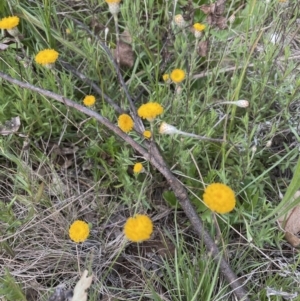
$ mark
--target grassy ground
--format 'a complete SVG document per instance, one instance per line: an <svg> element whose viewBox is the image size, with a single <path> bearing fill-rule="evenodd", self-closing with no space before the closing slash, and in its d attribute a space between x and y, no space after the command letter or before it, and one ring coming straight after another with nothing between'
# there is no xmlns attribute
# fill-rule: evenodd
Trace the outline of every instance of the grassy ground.
<svg viewBox="0 0 300 301"><path fill-rule="evenodd" d="M154 137L172 171L185 186L204 224L237 275L247 287L250 300L284 300L284 294L299 294L298 252L286 242L274 219L263 219L274 211L291 180L299 153L299 21L299 5L297 0L284 1L226 1L222 15L206 15L199 7L210 1L133 1L123 0L118 18L118 29L123 39L130 40L121 50L121 72L136 107L151 100L159 102L166 112L154 123ZM126 143L93 119L52 99L0 79L0 120L2 124L16 116L20 116L21 126L17 133L0 137L0 235L0 295L4 301L27 300L47 300L59 284L73 288L83 270L88 269L96 276L88 294L91 301L102 300L235 300L228 284L219 273L218 266L194 231L163 177ZM8 0L0 5L0 18L14 14L20 17L21 43L2 30L0 44L9 45L8 49L0 52L0 70L12 77L64 96L81 104L85 95L92 94L97 98L94 110L116 124L118 115L102 95L90 86L92 81L125 111L130 109L111 60L102 48L101 42L115 50L117 42L115 24L106 4L103 0L29 1ZM201 201L204 187L211 182L227 183L236 193L238 202L234 212L214 218ZM148 214L154 222L155 230L151 240L140 244L124 243L122 228L127 218L137 212ZM157 129L162 120L183 131L213 138L226 138L227 144L215 143L177 135L159 135ZM68 227L76 219L86 220L91 228L90 238L82 244L76 244L68 238ZM60 54L54 71L35 64L34 56L40 49L55 48ZM176 68L185 70L186 78L179 88L162 81L162 75ZM207 26L201 39L197 41L189 28L193 22L201 22ZM223 100L234 101L249 100L249 108L219 104ZM186 28L179 28L173 21L174 14L184 14ZM135 176L132 167L137 162L143 162L146 172ZM209 24L211 19L225 17L224 29L220 24ZM140 143L142 139L132 131L130 136ZM91 81L86 81L76 75L77 70ZM144 121L145 128L150 129L150 122Z"/></svg>

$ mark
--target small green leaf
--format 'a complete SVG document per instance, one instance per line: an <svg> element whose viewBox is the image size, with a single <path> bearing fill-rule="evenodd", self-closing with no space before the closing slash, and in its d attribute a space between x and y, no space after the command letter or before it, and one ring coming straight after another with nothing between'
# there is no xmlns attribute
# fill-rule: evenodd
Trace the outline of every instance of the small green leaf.
<svg viewBox="0 0 300 301"><path fill-rule="evenodd" d="M178 201L174 193L175 192L169 191L164 191L163 193L163 197L168 204L172 207L174 208L178 208L180 206Z"/></svg>

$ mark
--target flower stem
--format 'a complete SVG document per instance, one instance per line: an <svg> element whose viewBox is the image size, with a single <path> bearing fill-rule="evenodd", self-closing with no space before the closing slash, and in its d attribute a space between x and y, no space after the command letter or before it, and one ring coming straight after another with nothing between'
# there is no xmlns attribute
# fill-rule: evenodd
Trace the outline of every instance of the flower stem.
<svg viewBox="0 0 300 301"><path fill-rule="evenodd" d="M208 141L219 142L223 143L225 141L222 139L212 138L198 135L191 133L189 133L178 130L177 133L178 134L184 135L184 136L196 138L200 140L204 140Z"/></svg>

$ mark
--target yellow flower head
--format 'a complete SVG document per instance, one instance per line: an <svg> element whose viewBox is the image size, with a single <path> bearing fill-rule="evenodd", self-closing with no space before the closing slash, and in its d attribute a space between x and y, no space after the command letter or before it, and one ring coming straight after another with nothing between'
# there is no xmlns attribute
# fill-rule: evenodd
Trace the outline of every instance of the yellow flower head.
<svg viewBox="0 0 300 301"><path fill-rule="evenodd" d="M134 166L133 170L135 174L138 174L142 172L144 168L143 167L142 163L136 163Z"/></svg>
<svg viewBox="0 0 300 301"><path fill-rule="evenodd" d="M204 31L206 27L204 24L199 23L195 23L192 28L192 32L193 32L196 39L197 39L201 38L203 30Z"/></svg>
<svg viewBox="0 0 300 301"><path fill-rule="evenodd" d="M195 23L193 26L193 29L196 31L201 32L205 30L206 26L203 24L199 23Z"/></svg>
<svg viewBox="0 0 300 301"><path fill-rule="evenodd" d="M133 242L141 242L150 239L150 237L153 231L153 224L150 218L146 215L137 214L135 217L132 217L128 218L124 226L124 231L125 237L129 240Z"/></svg>
<svg viewBox="0 0 300 301"><path fill-rule="evenodd" d="M85 97L83 101L83 104L88 107L90 107L94 105L96 101L95 97L92 95L89 95L85 96Z"/></svg>
<svg viewBox="0 0 300 301"><path fill-rule="evenodd" d="M126 133L132 130L134 125L134 123L131 117L127 114L121 114L118 119L118 125L121 130Z"/></svg>
<svg viewBox="0 0 300 301"><path fill-rule="evenodd" d="M79 220L77 220L73 222L69 229L69 235L70 239L77 243L82 242L83 242L88 238L90 230L88 225L86 222Z"/></svg>
<svg viewBox="0 0 300 301"><path fill-rule="evenodd" d="M40 64L41 65L47 65L54 64L57 59L59 55L60 54L56 51L52 49L44 49L46 50L39 51L35 58L36 63Z"/></svg>
<svg viewBox="0 0 300 301"><path fill-rule="evenodd" d="M182 82L185 78L185 72L181 69L175 69L171 72L170 76L171 80L175 83L178 84Z"/></svg>
<svg viewBox="0 0 300 301"><path fill-rule="evenodd" d="M7 17L0 20L0 29L4 29L8 30L12 29L18 25L20 20L19 19L17 16L10 16L12 17Z"/></svg>
<svg viewBox="0 0 300 301"><path fill-rule="evenodd" d="M213 211L222 214L227 213L233 210L236 204L236 201L234 191L228 186L224 184L220 183L215 183L208 185L204 192L203 196L203 200L204 202L207 206L209 208Z"/></svg>
<svg viewBox="0 0 300 301"><path fill-rule="evenodd" d="M146 129L143 133L144 138L149 139L153 136L152 135L151 131L147 130Z"/></svg>
<svg viewBox="0 0 300 301"><path fill-rule="evenodd" d="M164 82L167 82L168 81L170 77L169 74L163 74L162 79L163 77Z"/></svg>
<svg viewBox="0 0 300 301"><path fill-rule="evenodd" d="M140 117L149 121L151 121L159 115L163 113L163 108L159 103L155 102L150 102L140 106L137 112Z"/></svg>

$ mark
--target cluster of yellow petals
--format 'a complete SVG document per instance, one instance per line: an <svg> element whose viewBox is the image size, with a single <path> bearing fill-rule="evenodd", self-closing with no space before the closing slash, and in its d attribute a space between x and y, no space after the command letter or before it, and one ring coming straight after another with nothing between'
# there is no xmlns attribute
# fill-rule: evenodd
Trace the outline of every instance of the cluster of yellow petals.
<svg viewBox="0 0 300 301"><path fill-rule="evenodd" d="M207 27L203 24L199 23L194 23L196 24L193 24L191 31L193 32L196 39L200 39L202 37L202 33L205 29Z"/></svg>
<svg viewBox="0 0 300 301"><path fill-rule="evenodd" d="M149 139L153 136L152 135L151 131L147 130L146 129L143 133L144 138Z"/></svg>
<svg viewBox="0 0 300 301"><path fill-rule="evenodd" d="M95 97L92 95L88 95L84 98L83 103L84 105L88 107L90 107L94 105L96 101Z"/></svg>
<svg viewBox="0 0 300 301"><path fill-rule="evenodd" d="M77 243L82 242L83 242L88 238L90 230L89 231L89 226L86 222L79 220L77 220L73 222L69 229L69 236L71 240Z"/></svg>
<svg viewBox="0 0 300 301"><path fill-rule="evenodd" d="M56 61L59 55L59 53L53 49L46 49L39 51L35 58L36 63L40 64L41 65L45 65L54 64Z"/></svg>
<svg viewBox="0 0 300 301"><path fill-rule="evenodd" d="M121 130L126 133L132 130L134 126L134 124L133 120L130 115L126 114L121 114L118 119L118 125Z"/></svg>
<svg viewBox="0 0 300 301"><path fill-rule="evenodd" d="M143 167L142 163L136 163L134 166L133 170L135 174L138 174L142 172L144 168Z"/></svg>
<svg viewBox="0 0 300 301"><path fill-rule="evenodd" d="M1 19L0 22L0 29L4 29L8 30L12 29L18 25L20 20L19 19L17 16L13 16L9 17L6 17Z"/></svg>
<svg viewBox="0 0 300 301"><path fill-rule="evenodd" d="M164 82L168 82L170 78L170 75L168 74L163 74L162 79L163 77Z"/></svg>
<svg viewBox="0 0 300 301"><path fill-rule="evenodd" d="M224 184L220 183L213 183L209 185L208 185L204 192L203 196L203 200L207 207L211 209L213 211L222 214L227 213L233 210L236 204L236 201L234 191L228 186Z"/></svg>
<svg viewBox="0 0 300 301"><path fill-rule="evenodd" d="M129 240L133 242L141 242L150 239L151 235L153 231L153 224L151 220L147 215L138 214L134 217L132 217L128 218L124 226L124 231L125 237Z"/></svg>
<svg viewBox="0 0 300 301"><path fill-rule="evenodd" d="M201 32L205 30L206 26L203 24L199 23L195 23L193 26L193 29L196 31Z"/></svg>
<svg viewBox="0 0 300 301"><path fill-rule="evenodd" d="M174 83L178 84L182 82L185 78L185 71L181 69L175 69L171 72L170 77L171 79Z"/></svg>
<svg viewBox="0 0 300 301"><path fill-rule="evenodd" d="M159 103L155 102L149 102L140 106L137 112L140 118L146 119L150 121L151 121L159 115L163 113L163 108Z"/></svg>

